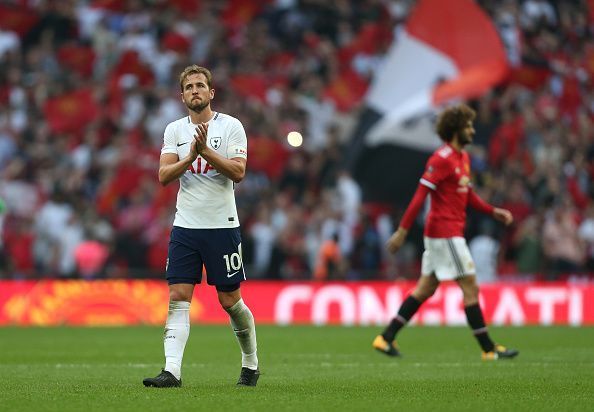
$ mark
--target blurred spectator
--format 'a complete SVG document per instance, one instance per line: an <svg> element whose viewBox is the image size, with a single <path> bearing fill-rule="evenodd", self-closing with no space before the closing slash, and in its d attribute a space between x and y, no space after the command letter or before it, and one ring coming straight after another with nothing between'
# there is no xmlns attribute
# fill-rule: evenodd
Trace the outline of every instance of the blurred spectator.
<svg viewBox="0 0 594 412"><path fill-rule="evenodd" d="M109 254L108 247L104 244L91 238L87 238L77 245L74 251L74 256L77 273L84 279L95 279L103 276Z"/></svg>
<svg viewBox="0 0 594 412"><path fill-rule="evenodd" d="M494 283L497 279L498 260L499 250L499 242L494 237L494 224L489 220L482 220L481 227L478 235L471 239L469 243L469 249L476 265L476 274L478 283Z"/></svg>
<svg viewBox="0 0 594 412"><path fill-rule="evenodd" d="M545 258L550 262L549 273L549 278L554 279L560 274L567 273L575 273L581 271L585 262L585 249L583 241L578 235L578 228L575 218L573 209L569 207L568 202L564 204L556 204L548 214L545 219L543 230L543 248Z"/></svg>
<svg viewBox="0 0 594 412"><path fill-rule="evenodd" d="M578 234L580 239L584 242L586 249L586 267L589 272L594 272L594 204L590 204L586 210L584 218L580 225L578 229Z"/></svg>
<svg viewBox="0 0 594 412"><path fill-rule="evenodd" d="M300 92L296 98L296 105L306 112L308 121L306 127L308 139L305 143L307 151L316 151L327 147L327 131L330 127L336 116L334 104L330 100L323 97L323 81L320 76L310 75L304 79Z"/></svg>
<svg viewBox="0 0 594 412"><path fill-rule="evenodd" d="M259 208L258 206L256 221L252 225L249 233L253 242L253 264L251 271L254 277L263 277L268 274L274 245L277 238L277 234L272 224L270 210L266 204L262 204Z"/></svg>
<svg viewBox="0 0 594 412"><path fill-rule="evenodd" d="M331 238L324 241L320 247L313 273L313 279L318 281L329 280L336 280L341 278L344 271L344 265L342 259L342 257L338 243L338 235L334 234Z"/></svg>
<svg viewBox="0 0 594 412"><path fill-rule="evenodd" d="M8 276L8 258L6 249L4 245L4 226L5 218L7 213L5 204L0 197L0 279Z"/></svg>
<svg viewBox="0 0 594 412"><path fill-rule="evenodd" d="M71 259L67 254L69 251L62 253L61 246L70 246L67 237L69 236L78 237L73 231L69 231L69 227L73 219L74 212L71 206L67 203L64 192L60 188L56 188L49 199L41 208L37 214L34 225L35 230L37 234L34 247L34 255L37 268L44 274L68 274L73 268L69 262ZM71 243L76 241L76 239L72 239Z"/></svg>
<svg viewBox="0 0 594 412"><path fill-rule="evenodd" d="M513 240L513 247L515 251L514 258L516 265L516 270L520 273L534 275L540 273L544 266L543 262L542 237L540 232L542 228L542 219L537 215L532 215L520 223Z"/></svg>
<svg viewBox="0 0 594 412"><path fill-rule="evenodd" d="M4 237L4 242L6 254L6 266L12 277L18 279L22 279L34 277L36 273L33 253L35 238L30 219L26 217L19 217L11 220L5 228Z"/></svg>
<svg viewBox="0 0 594 412"><path fill-rule="evenodd" d="M365 280L373 278L380 272L382 249L384 245L380 243L380 236L374 224L372 217L365 213L356 229L353 252L351 256L352 267L354 271L353 276L357 279Z"/></svg>

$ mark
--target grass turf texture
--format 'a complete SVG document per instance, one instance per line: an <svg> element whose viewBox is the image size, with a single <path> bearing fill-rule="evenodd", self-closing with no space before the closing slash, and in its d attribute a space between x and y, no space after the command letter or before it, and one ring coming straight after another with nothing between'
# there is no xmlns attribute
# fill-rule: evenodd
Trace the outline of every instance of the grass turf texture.
<svg viewBox="0 0 594 412"><path fill-rule="evenodd" d="M141 382L144 377L157 375L162 365L162 328L149 327L100 328L0 328L0 410L5 411L171 411L202 410L220 411L304 410L361 411L365 409L412 411L444 410L577 411L592 410L594 403L594 328L536 327L490 328L496 340L522 350L520 356L512 361L481 362L478 347L467 328L410 327L403 331L399 343L405 357L400 359L389 358L373 350L370 344L380 327L258 327L259 353L262 374L257 388L235 388L240 369L240 356L238 346L229 327L193 325L184 360L182 388L168 389L144 388Z"/></svg>

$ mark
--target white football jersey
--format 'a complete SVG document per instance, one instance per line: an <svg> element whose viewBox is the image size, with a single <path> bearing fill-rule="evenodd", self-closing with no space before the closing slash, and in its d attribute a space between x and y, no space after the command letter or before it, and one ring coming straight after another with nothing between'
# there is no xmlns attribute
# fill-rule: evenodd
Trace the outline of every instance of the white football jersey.
<svg viewBox="0 0 594 412"><path fill-rule="evenodd" d="M238 227L239 223L234 194L234 182L211 166L199 155L188 170L180 178L180 187L177 198L177 209L174 221L174 226L199 229L230 228ZM209 122L207 140L207 146L225 158L247 158L247 138L243 126L239 120L226 114L215 112L213 117ZM191 122L190 117L186 116L168 124L164 133L164 142L161 154L169 153L177 154L179 159L186 157L189 153L195 131L196 125Z"/></svg>

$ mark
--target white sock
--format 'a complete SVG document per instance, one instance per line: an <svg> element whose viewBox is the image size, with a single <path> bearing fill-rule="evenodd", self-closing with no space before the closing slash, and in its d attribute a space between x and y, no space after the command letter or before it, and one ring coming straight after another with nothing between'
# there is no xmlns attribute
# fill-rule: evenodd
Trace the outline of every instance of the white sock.
<svg viewBox="0 0 594 412"><path fill-rule="evenodd" d="M258 368L257 347L254 318L251 312L241 298L239 301L230 308L226 309L230 317L231 325L236 336L242 352L242 367L246 367L255 370Z"/></svg>
<svg viewBox="0 0 594 412"><path fill-rule="evenodd" d="M189 314L190 306L190 302L180 301L173 301L169 303L168 316L166 322L164 336L164 349L166 362L164 369L174 375L177 379L181 379L181 368L184 349L189 336L190 326Z"/></svg>

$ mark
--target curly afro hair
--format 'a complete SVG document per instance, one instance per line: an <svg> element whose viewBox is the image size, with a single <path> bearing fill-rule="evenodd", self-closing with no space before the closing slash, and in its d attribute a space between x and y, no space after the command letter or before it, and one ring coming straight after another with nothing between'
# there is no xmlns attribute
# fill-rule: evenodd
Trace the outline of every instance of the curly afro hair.
<svg viewBox="0 0 594 412"><path fill-rule="evenodd" d="M462 104L453 106L443 111L439 116L436 126L436 131L440 138L445 142L451 142L456 134L462 131L467 125L469 121L473 121L476 116L476 112L471 108L465 104Z"/></svg>

